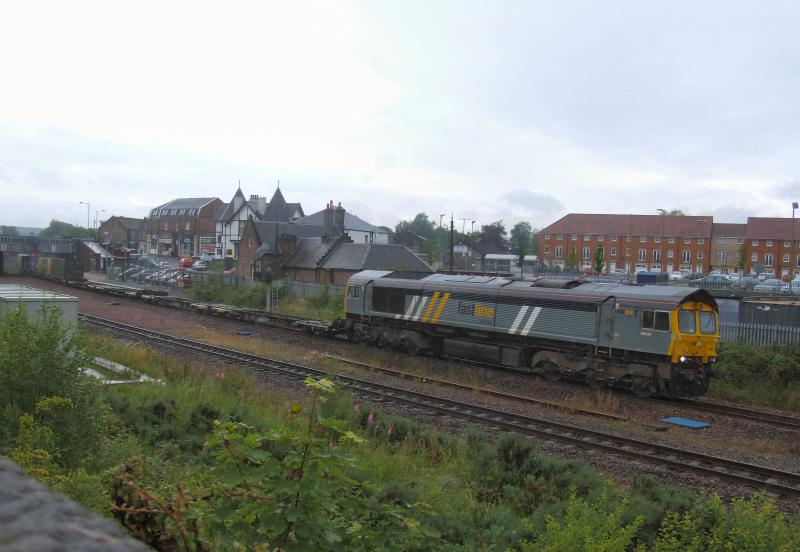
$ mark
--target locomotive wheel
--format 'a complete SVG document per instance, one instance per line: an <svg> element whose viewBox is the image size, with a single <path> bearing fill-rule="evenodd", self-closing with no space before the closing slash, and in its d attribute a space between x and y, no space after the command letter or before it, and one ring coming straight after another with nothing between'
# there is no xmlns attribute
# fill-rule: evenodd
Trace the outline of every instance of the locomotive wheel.
<svg viewBox="0 0 800 552"><path fill-rule="evenodd" d="M402 338L399 345L399 349L404 352L412 355L417 353L417 347L413 340L408 338Z"/></svg>
<svg viewBox="0 0 800 552"><path fill-rule="evenodd" d="M553 382L559 381L561 378L561 373L559 367L555 363L548 361L541 361L537 366L541 371L542 376L547 380Z"/></svg>
<svg viewBox="0 0 800 552"><path fill-rule="evenodd" d="M647 398L653 395L656 390L652 383L644 381L635 381L631 388L632 392L638 397L643 398Z"/></svg>

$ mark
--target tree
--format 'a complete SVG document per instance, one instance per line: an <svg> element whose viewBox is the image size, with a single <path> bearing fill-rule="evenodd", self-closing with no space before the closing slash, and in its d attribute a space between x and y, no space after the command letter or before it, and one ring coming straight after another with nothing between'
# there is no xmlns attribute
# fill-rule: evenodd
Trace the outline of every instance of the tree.
<svg viewBox="0 0 800 552"><path fill-rule="evenodd" d="M484 245L492 244L503 250L507 250L508 246L507 233L502 221L495 221L488 225L482 225L478 238L480 243Z"/></svg>
<svg viewBox="0 0 800 552"><path fill-rule="evenodd" d="M604 251L602 246L598 245L595 251L593 262L593 268L595 272L599 274L603 272L604 264Z"/></svg>
<svg viewBox="0 0 800 552"><path fill-rule="evenodd" d="M0 225L0 234L10 236L15 236L19 235L17 228L13 226Z"/></svg>
<svg viewBox="0 0 800 552"><path fill-rule="evenodd" d="M746 240L744 240L739 248L738 257L738 264L744 273L744 271L749 254L749 250L748 245Z"/></svg>
<svg viewBox="0 0 800 552"><path fill-rule="evenodd" d="M665 212L665 215L670 216L686 216L686 215L682 210L675 208Z"/></svg>
<svg viewBox="0 0 800 552"><path fill-rule="evenodd" d="M576 249L577 248L573 247L568 255L565 260L565 271L576 272L577 270L578 262Z"/></svg>
<svg viewBox="0 0 800 552"><path fill-rule="evenodd" d="M512 229L510 233L510 241L511 251L517 255L517 266L523 267L524 257L527 251L530 251L530 245L532 230L530 224L526 222L518 222Z"/></svg>
<svg viewBox="0 0 800 552"><path fill-rule="evenodd" d="M94 238L94 231L90 229L72 225L68 223L52 219L48 227L43 230L39 236L46 237L75 238Z"/></svg>

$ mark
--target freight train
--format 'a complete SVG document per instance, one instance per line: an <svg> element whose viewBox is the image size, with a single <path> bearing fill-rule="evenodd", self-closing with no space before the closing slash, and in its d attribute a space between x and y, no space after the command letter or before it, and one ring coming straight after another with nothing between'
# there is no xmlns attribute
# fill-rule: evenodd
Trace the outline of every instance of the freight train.
<svg viewBox="0 0 800 552"><path fill-rule="evenodd" d="M549 379L578 378L593 386L622 386L641 396L660 395L678 397L703 395L707 390L711 366L716 360L719 341L718 307L714 298L704 289L664 286L635 286L540 279L532 282L516 281L502 277L440 274L419 274L383 271L362 271L348 280L345 297L345 318L341 323L348 339L392 347L410 352L442 352L447 339L513 350L520 366Z"/></svg>

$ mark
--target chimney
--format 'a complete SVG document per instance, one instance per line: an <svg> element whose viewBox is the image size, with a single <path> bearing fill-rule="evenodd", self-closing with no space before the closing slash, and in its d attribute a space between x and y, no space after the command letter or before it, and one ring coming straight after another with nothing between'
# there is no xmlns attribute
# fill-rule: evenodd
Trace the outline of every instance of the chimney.
<svg viewBox="0 0 800 552"><path fill-rule="evenodd" d="M345 234L345 209L342 207L340 201L335 209L334 216L334 224L338 229L340 234Z"/></svg>
<svg viewBox="0 0 800 552"><path fill-rule="evenodd" d="M328 241L333 238L334 226L334 214L333 201L331 200L326 205L324 212L323 235L323 241Z"/></svg>
<svg viewBox="0 0 800 552"><path fill-rule="evenodd" d="M255 208L259 215L263 215L266 210L266 197L262 197L256 194L252 194L250 197L250 201L255 203Z"/></svg>

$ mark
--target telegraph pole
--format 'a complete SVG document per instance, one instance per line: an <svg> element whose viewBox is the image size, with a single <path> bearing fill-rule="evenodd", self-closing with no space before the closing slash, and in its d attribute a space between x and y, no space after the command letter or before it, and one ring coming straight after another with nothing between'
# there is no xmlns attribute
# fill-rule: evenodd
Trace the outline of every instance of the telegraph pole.
<svg viewBox="0 0 800 552"><path fill-rule="evenodd" d="M450 233L450 255L449 272L452 273L453 271L454 246L454 220L451 212Z"/></svg>

